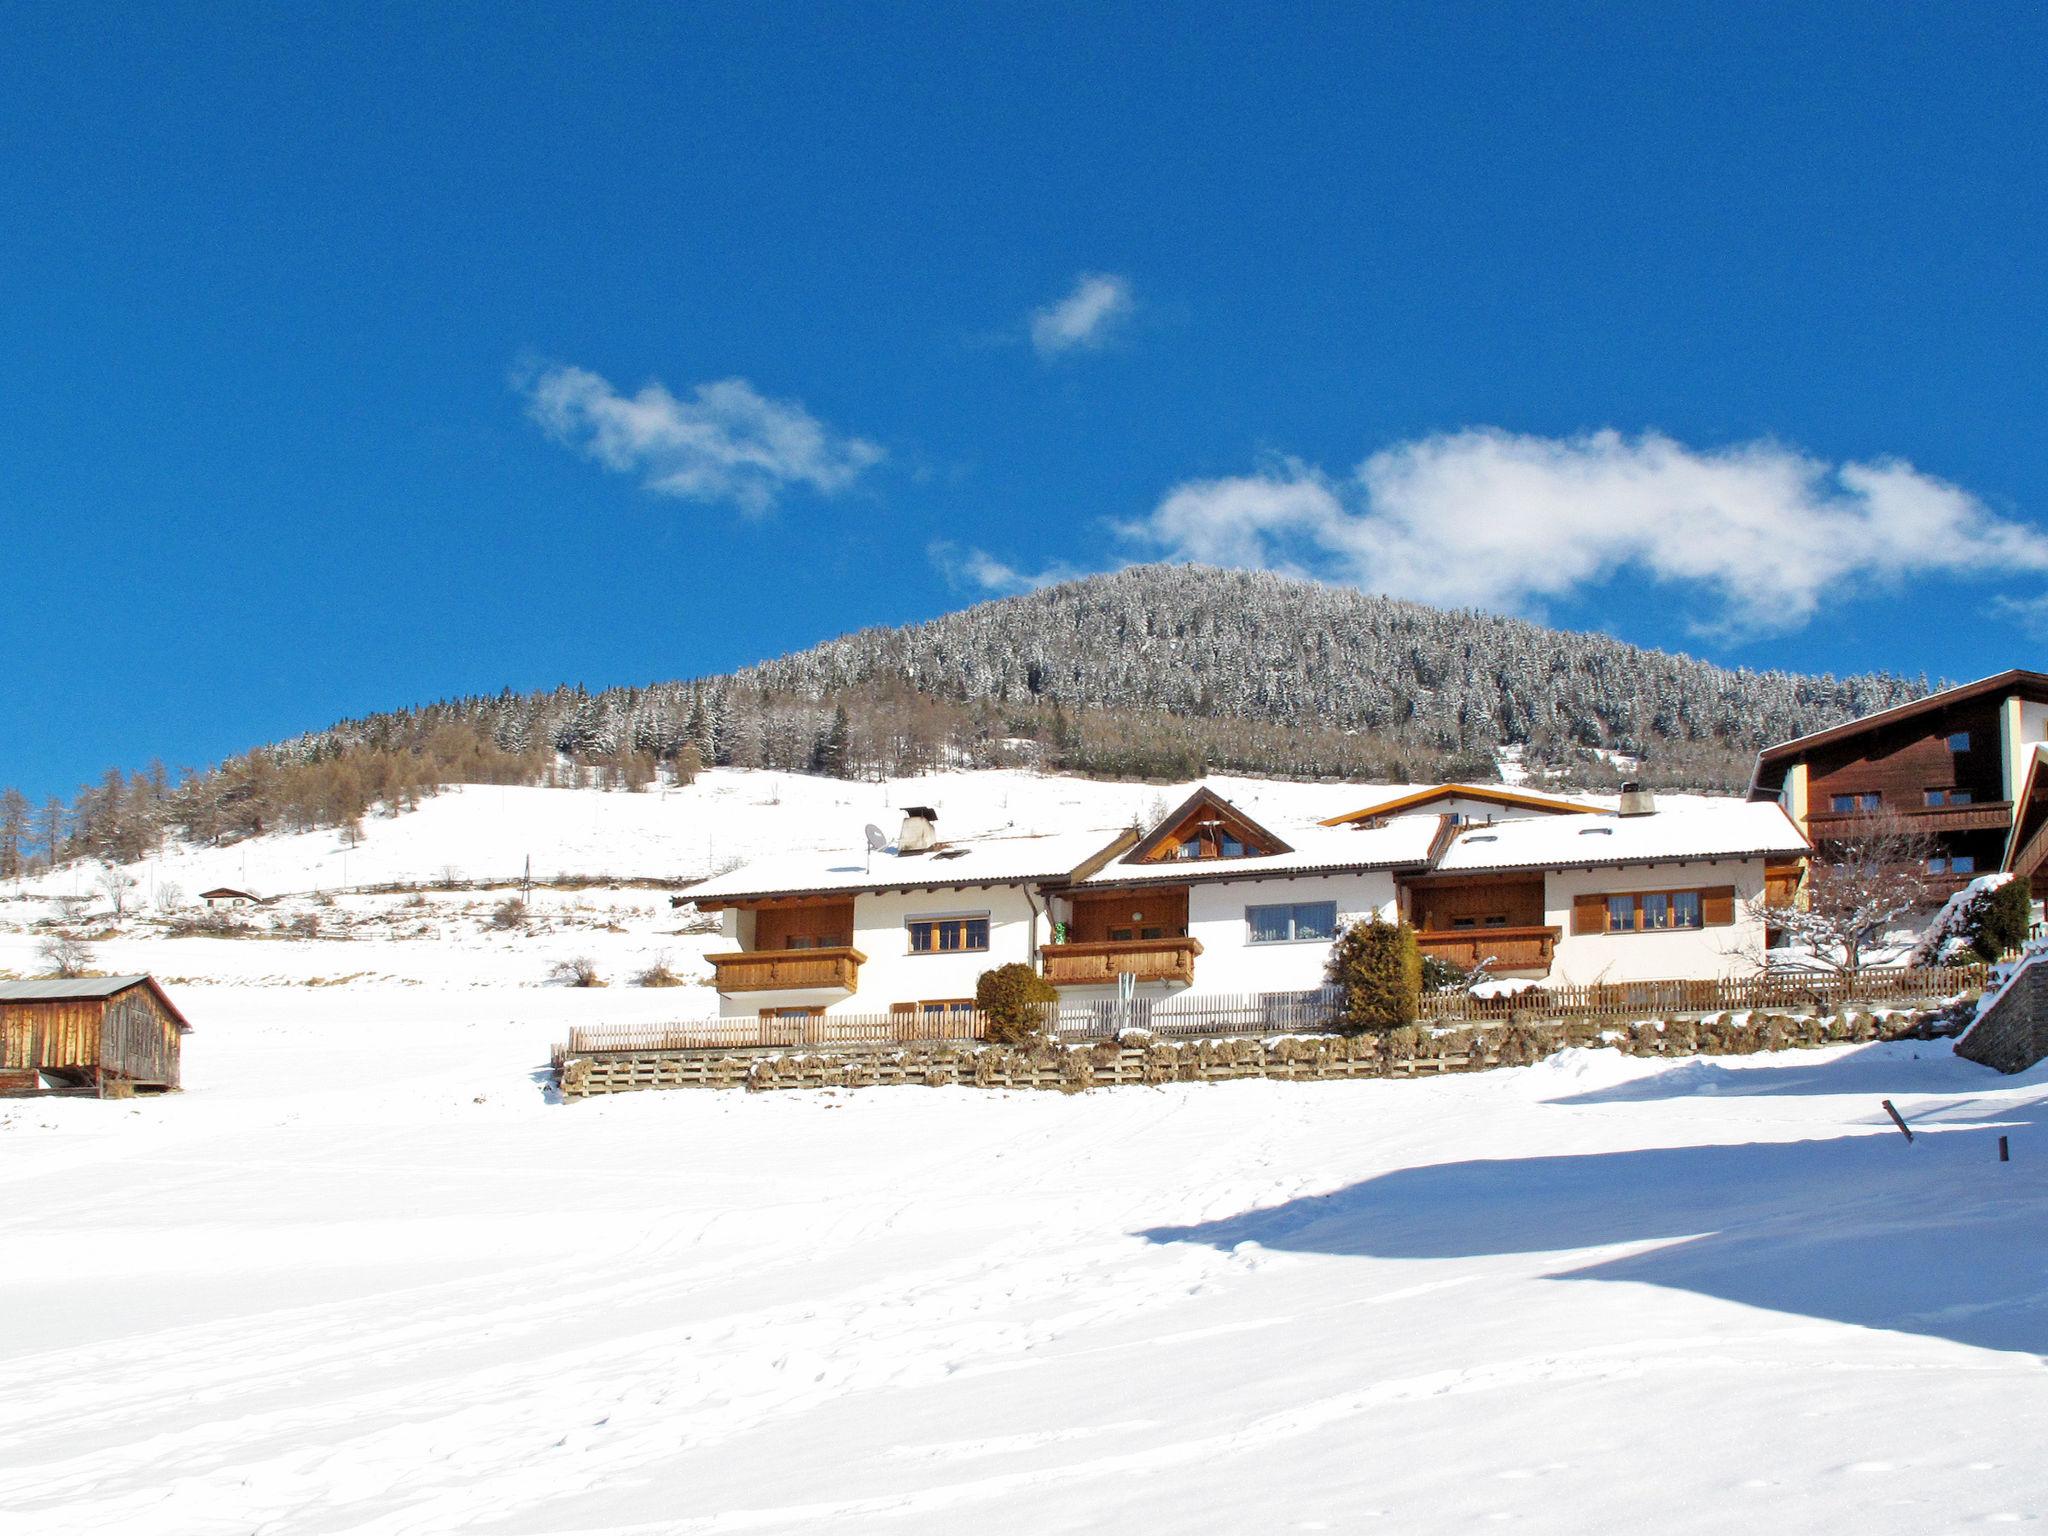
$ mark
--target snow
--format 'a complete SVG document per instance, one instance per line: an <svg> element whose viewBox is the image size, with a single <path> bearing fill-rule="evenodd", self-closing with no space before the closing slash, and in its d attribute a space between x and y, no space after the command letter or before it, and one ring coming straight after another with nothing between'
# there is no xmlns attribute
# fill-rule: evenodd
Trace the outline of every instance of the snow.
<svg viewBox="0 0 2048 1536"><path fill-rule="evenodd" d="M2005 1079L1931 1042L1676 1062L1572 1050L1535 1067L1409 1082L1189 1085L1072 1095L909 1089L750 1095L685 1091L552 1103L546 1052L574 1024L672 1019L709 990L539 986L549 953L589 945L615 975L658 946L702 950L665 892L620 886L539 893L541 933L489 931L489 893L282 902L261 917L324 912L344 938L169 939L130 919L101 965L185 976L187 1092L161 1099L0 1101L0 1504L8 1536L96 1533L601 1533L1462 1530L1497 1519L1535 1530L1920 1532L2048 1517L2038 1466L2048 1407L2048 1068ZM821 842L876 816L880 790L732 776L669 801L687 828L671 835L648 797L541 790L531 807L470 791L365 829L380 871L450 859L494 875L522 848L564 870L650 878L683 859L794 827ZM1127 806L1150 789L959 774L917 786L960 826L1032 825L1048 805ZM165 866L246 855L259 887L310 889L325 876L266 839L218 854L167 852ZM0 902L0 967L26 968L42 898ZM1305 816L1348 809L1357 788L1275 789ZM434 816L451 818L431 853L401 847ZM1882 1112L1888 1097L1921 1133L1908 1145Z"/></svg>
<svg viewBox="0 0 2048 1536"><path fill-rule="evenodd" d="M1672 803L1661 798L1654 814L1626 817L1610 814L1535 816L1462 829L1438 861L1441 872L1475 872L1506 868L1586 866L1658 859L1700 859L1808 853L1808 845L1776 803L1696 800Z"/></svg>
<svg viewBox="0 0 2048 1536"><path fill-rule="evenodd" d="M1268 821L1267 828L1290 845L1286 853L1248 854L1217 861L1211 868L1191 872L1187 864L1173 860L1136 863L1115 860L1081 883L1121 886L1148 881L1184 883L1191 878L1228 879L1353 870L1377 870L1426 864L1431 844L1444 825L1438 814L1397 815L1378 828L1349 824L1336 828Z"/></svg>

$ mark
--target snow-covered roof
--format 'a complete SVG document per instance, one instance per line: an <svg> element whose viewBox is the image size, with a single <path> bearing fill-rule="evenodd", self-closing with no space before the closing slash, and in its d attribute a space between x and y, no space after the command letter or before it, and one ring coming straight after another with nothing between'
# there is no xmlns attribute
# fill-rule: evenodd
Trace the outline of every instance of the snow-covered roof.
<svg viewBox="0 0 2048 1536"><path fill-rule="evenodd" d="M1326 826L1383 818L1404 813L1420 813L1424 808L1455 800L1467 800L1503 808L1555 814L1589 811L1594 808L1584 802L1560 796L1501 785L1448 783L1412 790L1324 820Z"/></svg>
<svg viewBox="0 0 2048 1536"><path fill-rule="evenodd" d="M1442 873L1471 873L1520 868L1566 868L1596 865L1804 855L1810 846L1775 802L1726 801L1693 803L1638 816L1599 813L1519 819L1460 829L1434 867Z"/></svg>
<svg viewBox="0 0 2048 1536"><path fill-rule="evenodd" d="M1182 883L1359 870L1426 866L1434 843L1444 826L1444 818L1435 814L1399 816L1376 828L1311 826L1274 829L1292 846L1286 853L1210 859L1169 859L1137 863L1114 859L1080 883L1086 886L1113 886L1156 881Z"/></svg>
<svg viewBox="0 0 2048 1536"><path fill-rule="evenodd" d="M1100 828L1052 835L980 838L941 845L925 853L902 854L893 845L869 855L866 851L818 851L777 855L754 861L692 887L688 893L699 905L805 894L836 894L1010 883L1065 878L1129 834Z"/></svg>

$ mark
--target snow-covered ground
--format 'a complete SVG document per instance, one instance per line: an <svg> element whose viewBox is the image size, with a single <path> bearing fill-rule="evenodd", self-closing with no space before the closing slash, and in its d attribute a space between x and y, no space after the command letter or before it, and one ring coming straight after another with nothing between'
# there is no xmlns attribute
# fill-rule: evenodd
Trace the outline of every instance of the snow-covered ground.
<svg viewBox="0 0 2048 1536"><path fill-rule="evenodd" d="M163 939L131 920L101 962L168 973L193 1019L183 1094L156 1100L0 1102L0 1517L6 1536L138 1533L1034 1532L1461 1531L1494 1519L1546 1531L1939 1531L2048 1518L2039 1454L2048 1426L2048 1068L2008 1080L1925 1043L1670 1064L1576 1051L1535 1067L1437 1081L1183 1086L1066 1096L913 1089L767 1094L672 1092L555 1105L545 1091L547 1048L570 1023L672 1018L708 990L539 986L548 953L584 945L620 974L659 948L706 944L660 890L548 891L538 935L489 930L490 893L290 901L256 919L318 913L345 938ZM647 878L788 831L842 837L909 793L722 775L655 812L661 797L474 790L369 828L367 880L508 868ZM926 790L956 834L1062 795L1116 823L1166 791L978 774ZM164 858L195 891L206 861L249 856L252 883L283 889L307 870L264 843ZM32 969L30 920L49 903L0 897L0 968ZM1320 786L1276 793L1338 811L1359 792ZM1879 1106L1889 1096L1923 1132L1907 1145Z"/></svg>

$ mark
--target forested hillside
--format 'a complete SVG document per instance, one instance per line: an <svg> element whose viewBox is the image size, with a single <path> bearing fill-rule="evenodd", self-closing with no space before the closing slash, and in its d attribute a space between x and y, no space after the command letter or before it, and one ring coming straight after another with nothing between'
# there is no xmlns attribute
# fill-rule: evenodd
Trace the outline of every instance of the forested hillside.
<svg viewBox="0 0 2048 1536"><path fill-rule="evenodd" d="M128 856L169 825L203 841L245 835L277 825L348 825L366 811L455 781L528 782L585 774L629 789L650 781L658 763L684 775L707 763L856 776L942 766L1035 764L1060 771L1183 780L1209 771L1404 782L1494 775L1502 747L1519 747L1524 765L1565 785L1613 783L1613 753L1642 759L1631 773L1661 787L1737 789L1758 746L1917 697L1928 683L1875 674L1841 679L1723 668L1622 642L1469 611L1446 611L1268 574L1158 564L1080 580L902 628L865 630L731 675L591 693L580 688L457 699L349 721L187 776L111 774L70 803L0 815L0 865L37 847Z"/></svg>

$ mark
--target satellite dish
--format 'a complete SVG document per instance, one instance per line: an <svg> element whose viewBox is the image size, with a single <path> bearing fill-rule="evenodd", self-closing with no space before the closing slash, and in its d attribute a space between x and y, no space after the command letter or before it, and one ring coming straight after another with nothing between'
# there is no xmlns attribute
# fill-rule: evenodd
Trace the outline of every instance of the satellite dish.
<svg viewBox="0 0 2048 1536"><path fill-rule="evenodd" d="M866 845L869 852L883 851L888 845L886 834L880 828L873 824L868 824L865 829Z"/></svg>

